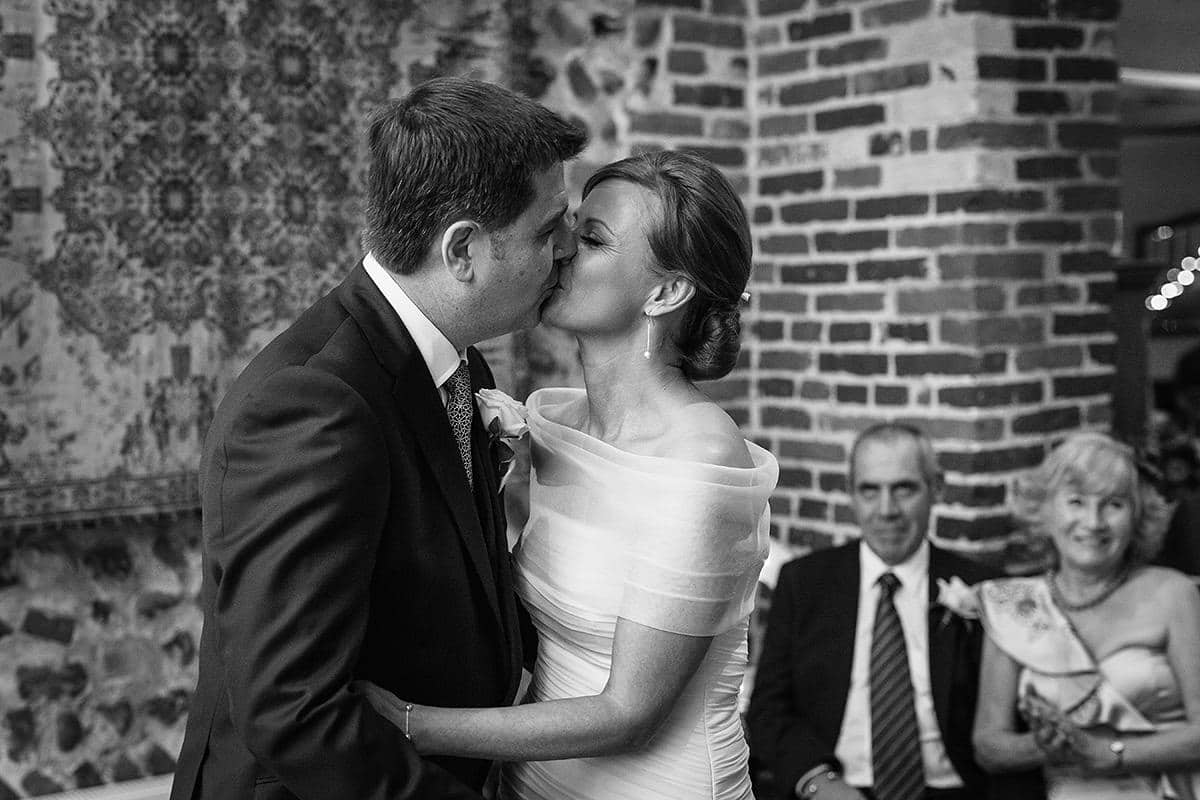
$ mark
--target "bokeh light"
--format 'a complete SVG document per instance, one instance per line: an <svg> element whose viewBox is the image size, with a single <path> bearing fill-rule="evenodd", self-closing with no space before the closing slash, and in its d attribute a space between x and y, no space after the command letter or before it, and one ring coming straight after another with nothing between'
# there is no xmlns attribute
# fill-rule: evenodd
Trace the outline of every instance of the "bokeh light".
<svg viewBox="0 0 1200 800"><path fill-rule="evenodd" d="M1165 275L1166 281L1156 294L1147 297L1145 301L1146 308L1152 311L1161 311L1168 307L1173 299L1179 297L1187 288L1197 284L1198 280L1197 275L1200 270L1200 258L1192 256L1187 256L1181 259L1179 268L1169 268ZM1170 226L1162 226L1157 230L1161 231Z"/></svg>

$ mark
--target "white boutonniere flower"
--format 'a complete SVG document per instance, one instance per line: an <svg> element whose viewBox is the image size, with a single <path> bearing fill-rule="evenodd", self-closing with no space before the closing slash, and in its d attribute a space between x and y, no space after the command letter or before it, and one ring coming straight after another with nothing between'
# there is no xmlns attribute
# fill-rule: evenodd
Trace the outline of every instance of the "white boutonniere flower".
<svg viewBox="0 0 1200 800"><path fill-rule="evenodd" d="M528 412L525 405L515 400L503 391L485 388L476 392L476 401L484 426L494 438L509 439L520 439L530 430L527 423Z"/></svg>
<svg viewBox="0 0 1200 800"><path fill-rule="evenodd" d="M943 625L948 624L951 613L967 620L977 620L980 616L980 603L976 590L966 584L958 576L954 576L948 581L942 578L937 579L938 593L936 603L945 609L942 620Z"/></svg>
<svg viewBox="0 0 1200 800"><path fill-rule="evenodd" d="M527 419L528 413L525 405L517 401L502 391L495 389L481 389L475 393L477 407L484 425L490 435L492 443L497 452L499 466L502 472L500 487L502 491L516 466L515 455L512 444L526 435L529 430Z"/></svg>

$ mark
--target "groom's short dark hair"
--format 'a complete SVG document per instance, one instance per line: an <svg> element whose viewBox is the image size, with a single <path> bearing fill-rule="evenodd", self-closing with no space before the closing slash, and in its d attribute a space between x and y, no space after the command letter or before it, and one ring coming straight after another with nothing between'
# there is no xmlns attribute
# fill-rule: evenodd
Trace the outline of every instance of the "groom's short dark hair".
<svg viewBox="0 0 1200 800"><path fill-rule="evenodd" d="M363 244L383 265L401 274L416 271L441 229L456 219L473 219L491 233L512 223L528 206L534 197L533 175L581 153L588 135L579 127L532 100L500 86L466 78L438 78L422 84L401 99L388 102L372 115L367 130L369 164Z"/></svg>

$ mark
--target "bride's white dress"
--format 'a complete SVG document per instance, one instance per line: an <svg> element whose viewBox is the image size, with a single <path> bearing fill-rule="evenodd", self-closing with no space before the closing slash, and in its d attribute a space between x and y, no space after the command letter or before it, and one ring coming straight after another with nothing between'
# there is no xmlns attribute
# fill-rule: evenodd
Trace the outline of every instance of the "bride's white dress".
<svg viewBox="0 0 1200 800"><path fill-rule="evenodd" d="M532 453L529 521L515 550L517 588L539 632L539 649L529 700L540 701L599 694L608 679L617 617L662 630L715 638L703 662L660 731L645 749L624 755L506 765L500 795L511 800L700 800L742 800L753 797L747 767L748 752L738 712L738 695L747 661L747 627L759 573L768 548L768 498L778 478L778 466L770 453L748 441L754 467L732 468L638 455L619 450L564 423L578 419L585 399L581 389L544 389L528 398Z"/></svg>

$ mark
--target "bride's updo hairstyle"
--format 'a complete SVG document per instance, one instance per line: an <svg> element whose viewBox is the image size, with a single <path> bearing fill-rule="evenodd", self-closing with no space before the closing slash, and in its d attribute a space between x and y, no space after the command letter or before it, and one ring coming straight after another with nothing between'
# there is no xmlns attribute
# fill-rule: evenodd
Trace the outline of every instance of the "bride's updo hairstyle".
<svg viewBox="0 0 1200 800"><path fill-rule="evenodd" d="M660 221L649 233L648 242L660 270L687 277L695 286L696 293L685 306L674 345L682 359L682 373L691 380L713 380L727 375L736 364L740 348L740 305L751 271L752 250L750 228L742 202L729 182L713 164L697 155L662 150L624 159L602 167L587 180L582 193L585 198L595 186L606 180L622 180L647 188L658 196L662 210Z"/></svg>

